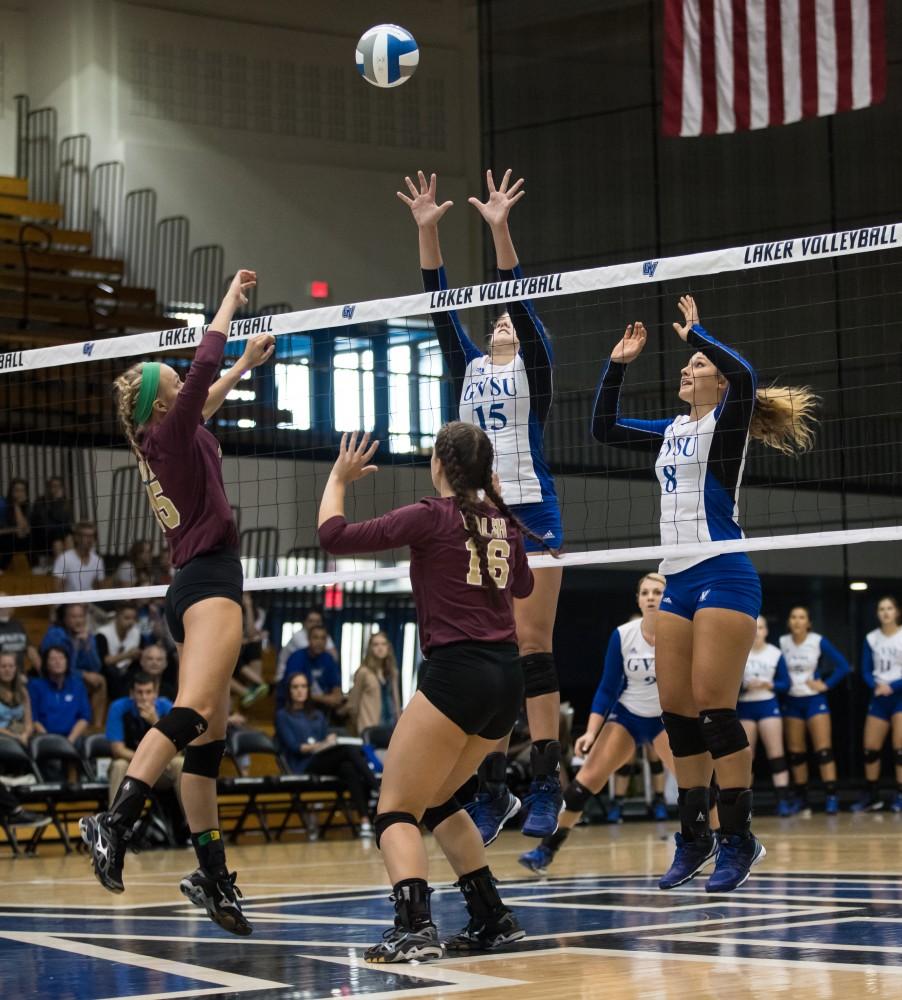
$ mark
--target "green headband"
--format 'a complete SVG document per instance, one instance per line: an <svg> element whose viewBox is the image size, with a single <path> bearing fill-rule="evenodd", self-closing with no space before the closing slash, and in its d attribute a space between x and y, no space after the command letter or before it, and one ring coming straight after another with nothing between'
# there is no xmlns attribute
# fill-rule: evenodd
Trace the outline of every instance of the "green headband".
<svg viewBox="0 0 902 1000"><path fill-rule="evenodd" d="M134 423L139 426L145 423L151 416L153 404L156 399L159 386L161 363L157 362L144 362L142 366L142 375L140 388L133 412Z"/></svg>

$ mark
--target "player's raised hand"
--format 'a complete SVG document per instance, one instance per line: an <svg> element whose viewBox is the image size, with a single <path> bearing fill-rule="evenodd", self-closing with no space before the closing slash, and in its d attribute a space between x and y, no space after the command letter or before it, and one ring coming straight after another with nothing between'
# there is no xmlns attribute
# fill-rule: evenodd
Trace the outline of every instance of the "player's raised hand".
<svg viewBox="0 0 902 1000"><path fill-rule="evenodd" d="M257 283L257 276L255 271L244 269L239 269L233 278L226 295L226 299L231 300L231 304L236 308L247 304L248 300L247 294Z"/></svg>
<svg viewBox="0 0 902 1000"><path fill-rule="evenodd" d="M342 482L347 484L363 478L368 475L377 471L378 467L370 463L379 445L378 440L370 442L370 435L367 431L358 442L358 434L355 432L349 435L345 432L342 436L339 448L339 454L333 468L333 475Z"/></svg>
<svg viewBox="0 0 902 1000"><path fill-rule="evenodd" d="M271 358L275 347L275 338L270 334L258 334L250 337L243 353L242 361L247 369L254 369Z"/></svg>
<svg viewBox="0 0 902 1000"><path fill-rule="evenodd" d="M611 360L619 364L628 364L636 359L641 353L645 346L647 339L647 332L642 321L637 321L627 326L623 337L614 348L611 355Z"/></svg>
<svg viewBox="0 0 902 1000"><path fill-rule="evenodd" d="M509 183L513 171L509 168L505 173L499 186L496 187L491 169L486 171L486 179L488 191L488 198L484 203L475 197L469 197L468 202L476 208L490 227L501 226L505 225L511 209L526 193L523 187L525 182L523 178L519 178L513 184Z"/></svg>
<svg viewBox="0 0 902 1000"><path fill-rule="evenodd" d="M441 204L437 203L436 194L437 180L435 172L431 174L428 183L424 173L420 169L417 173L419 188L409 176L405 176L405 182L410 193L409 197L400 191L396 192L398 198L408 206L419 228L436 226L446 212L453 206L453 202L449 200Z"/></svg>
<svg viewBox="0 0 902 1000"><path fill-rule="evenodd" d="M683 341L687 341L688 333L692 326L699 323L699 317L697 307L694 298L689 295L684 295L679 298L678 306L684 317L684 325L677 322L673 323L673 327L677 334Z"/></svg>

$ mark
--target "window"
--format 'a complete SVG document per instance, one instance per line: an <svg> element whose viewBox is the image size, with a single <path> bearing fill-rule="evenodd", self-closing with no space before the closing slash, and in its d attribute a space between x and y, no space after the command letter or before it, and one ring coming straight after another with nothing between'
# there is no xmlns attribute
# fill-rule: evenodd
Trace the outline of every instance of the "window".
<svg viewBox="0 0 902 1000"><path fill-rule="evenodd" d="M346 431L373 430L375 425L375 400L373 364L373 350L365 350L336 352L333 358L334 427L336 431Z"/></svg>
<svg viewBox="0 0 902 1000"><path fill-rule="evenodd" d="M309 358L302 358L292 363L275 363L274 371L277 405L280 410L288 411L291 415L290 419L277 424L277 429L296 430L309 430L311 426L311 384Z"/></svg>
<svg viewBox="0 0 902 1000"><path fill-rule="evenodd" d="M407 344L400 344L389 348L388 355L389 385L389 435L390 449L397 453L408 453L414 450L413 439L411 435L412 414L411 397L411 347Z"/></svg>
<svg viewBox="0 0 902 1000"><path fill-rule="evenodd" d="M353 677L363 660L365 655L367 646L371 635L379 630L378 624L374 623L354 622L345 622L342 627L341 634L341 655L342 691L350 692L353 681Z"/></svg>
<svg viewBox="0 0 902 1000"><path fill-rule="evenodd" d="M417 344L418 358L418 399L420 447L424 449L431 448L434 443L435 437L443 422L442 401L442 386L443 362L439 345L437 340L431 339Z"/></svg>

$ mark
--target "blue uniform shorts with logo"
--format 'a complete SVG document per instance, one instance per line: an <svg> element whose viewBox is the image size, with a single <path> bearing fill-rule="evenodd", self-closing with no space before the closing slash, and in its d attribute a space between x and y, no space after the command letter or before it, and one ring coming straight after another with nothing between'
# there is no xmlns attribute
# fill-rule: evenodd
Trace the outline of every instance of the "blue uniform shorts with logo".
<svg viewBox="0 0 902 1000"><path fill-rule="evenodd" d="M821 693L816 693L809 696L786 696L783 703L783 717L806 720L821 714L829 714L829 707L825 695Z"/></svg>
<svg viewBox="0 0 902 1000"><path fill-rule="evenodd" d="M894 692L893 694L882 696L873 696L870 703L867 714L889 722L894 714L902 713L902 692Z"/></svg>
<svg viewBox="0 0 902 1000"><path fill-rule="evenodd" d="M752 701L739 701L737 707L738 716L740 720L759 722L764 719L781 717L779 705L776 698L770 698Z"/></svg>
<svg viewBox="0 0 902 1000"><path fill-rule="evenodd" d="M638 747L644 744L651 744L654 740L664 729L663 723L660 716L644 717L631 712L618 701L609 713L606 722L614 722L625 728Z"/></svg>
<svg viewBox="0 0 902 1000"><path fill-rule="evenodd" d="M697 611L706 608L718 608L739 611L755 618L760 614L762 595L760 580L749 558L744 553L730 553L708 559L681 572L669 574L661 604L661 610L681 616L691 621Z"/></svg>
<svg viewBox="0 0 902 1000"><path fill-rule="evenodd" d="M537 503L511 505L510 510L519 519L521 523L542 540L548 548L555 550L561 548L563 541L562 523L559 505L556 498L552 497ZM543 546L527 536L524 540L525 551L541 553L547 551Z"/></svg>

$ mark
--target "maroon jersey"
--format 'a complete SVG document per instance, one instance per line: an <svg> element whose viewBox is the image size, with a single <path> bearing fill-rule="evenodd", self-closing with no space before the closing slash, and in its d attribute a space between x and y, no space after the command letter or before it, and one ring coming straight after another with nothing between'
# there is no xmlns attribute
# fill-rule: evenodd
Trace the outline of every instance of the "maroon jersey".
<svg viewBox="0 0 902 1000"><path fill-rule="evenodd" d="M433 648L461 641L516 642L512 600L530 595L534 583L519 530L488 505L481 520L481 532L488 540L488 569L497 582L498 594L493 594L480 569L478 554L466 531L462 515L454 498L427 498L371 520L354 524L339 516L328 519L319 529L320 545L328 552L338 555L359 554L409 546L411 551L410 575L419 626L421 648L426 656Z"/></svg>
<svg viewBox="0 0 902 1000"><path fill-rule="evenodd" d="M202 413L210 387L220 371L226 337L218 331L207 330L196 352L188 374L174 404L162 421L148 426L139 440L143 458L139 468L154 513L168 541L173 565L180 568L197 555L225 547L238 548L238 532L222 480L221 453L217 440L202 424Z"/></svg>

